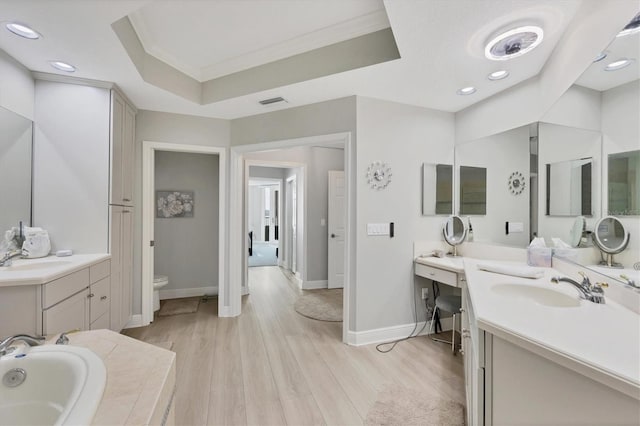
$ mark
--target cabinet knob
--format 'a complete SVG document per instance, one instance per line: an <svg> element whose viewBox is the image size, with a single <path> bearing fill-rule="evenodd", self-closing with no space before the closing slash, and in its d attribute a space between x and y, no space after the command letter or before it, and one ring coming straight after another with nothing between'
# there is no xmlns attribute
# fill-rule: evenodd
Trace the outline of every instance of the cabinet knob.
<svg viewBox="0 0 640 426"><path fill-rule="evenodd" d="M464 308L460 308L459 311L460 313L464 313L465 312Z"/></svg>
<svg viewBox="0 0 640 426"><path fill-rule="evenodd" d="M91 293L87 295L87 298L91 298L95 296L95 294Z"/></svg>
<svg viewBox="0 0 640 426"><path fill-rule="evenodd" d="M107 296L105 295L101 297L100 296L100 300L106 300L107 298Z"/></svg>
<svg viewBox="0 0 640 426"><path fill-rule="evenodd" d="M131 200L127 198L123 198L123 201L128 202L132 201Z"/></svg>
<svg viewBox="0 0 640 426"><path fill-rule="evenodd" d="M459 348L459 353L462 355L466 354L465 353L465 351L461 348L460 350Z"/></svg>

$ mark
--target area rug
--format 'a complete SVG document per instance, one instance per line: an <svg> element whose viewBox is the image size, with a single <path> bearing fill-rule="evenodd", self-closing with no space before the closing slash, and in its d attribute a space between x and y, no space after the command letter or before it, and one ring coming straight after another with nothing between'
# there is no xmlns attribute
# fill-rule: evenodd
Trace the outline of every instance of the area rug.
<svg viewBox="0 0 640 426"><path fill-rule="evenodd" d="M248 257L248 267L261 266L277 266L277 261L276 250L278 246L277 243L261 242L254 242L253 244L252 255Z"/></svg>
<svg viewBox="0 0 640 426"><path fill-rule="evenodd" d="M391 385L379 394L377 400L366 416L364 424L369 426L380 425L444 426L463 426L465 422L464 417L464 407L459 403L451 400L438 398L431 398L423 393L396 385Z"/></svg>
<svg viewBox="0 0 640 426"><path fill-rule="evenodd" d="M343 294L342 289L321 289L319 290L310 290L298 298L294 305L294 309L300 314L309 318L323 321L336 322L341 322L343 318Z"/></svg>
<svg viewBox="0 0 640 426"><path fill-rule="evenodd" d="M173 315L193 313L197 312L201 298L202 297L194 297L192 298L188 298L170 299L162 301L161 307L158 313L159 316L168 316Z"/></svg>

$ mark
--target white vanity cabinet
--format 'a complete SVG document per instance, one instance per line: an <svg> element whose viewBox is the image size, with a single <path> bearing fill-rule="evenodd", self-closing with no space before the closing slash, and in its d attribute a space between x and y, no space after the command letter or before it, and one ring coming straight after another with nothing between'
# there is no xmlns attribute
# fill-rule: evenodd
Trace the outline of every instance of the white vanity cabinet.
<svg viewBox="0 0 640 426"><path fill-rule="evenodd" d="M110 204L119 205L132 205L133 201L133 175L135 148L134 144L135 140L135 119L136 111L130 104L126 102L122 95L116 90L111 90L111 181Z"/></svg>
<svg viewBox="0 0 640 426"><path fill-rule="evenodd" d="M481 425L485 424L484 420L485 412L485 332L477 328L473 308L469 294L468 288L464 287L462 291L462 314L461 318L462 346L462 351L464 358L464 366L465 388L467 411L467 425Z"/></svg>
<svg viewBox="0 0 640 426"><path fill-rule="evenodd" d="M111 302L110 273L110 260L102 262L80 270L42 285L40 291L42 324L40 334L49 335L71 330L85 330L109 327L110 306Z"/></svg>
<svg viewBox="0 0 640 426"><path fill-rule="evenodd" d="M111 263L111 286L112 300L110 318L110 329L117 331L122 330L130 320L132 312L133 240L133 208L122 206L110 206L111 218L111 232L110 251L112 256Z"/></svg>

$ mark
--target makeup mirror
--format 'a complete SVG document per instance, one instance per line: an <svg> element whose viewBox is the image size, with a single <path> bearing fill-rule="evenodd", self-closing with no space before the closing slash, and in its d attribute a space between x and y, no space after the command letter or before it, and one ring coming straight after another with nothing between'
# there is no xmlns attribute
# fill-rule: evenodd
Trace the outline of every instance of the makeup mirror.
<svg viewBox="0 0 640 426"><path fill-rule="evenodd" d="M614 262L613 255L620 253L628 246L630 236L622 223L618 218L611 216L606 216L596 222L593 234L593 239L594 243L600 250L603 258L599 265L611 268L622 268L623 266L619 263Z"/></svg>
<svg viewBox="0 0 640 426"><path fill-rule="evenodd" d="M464 222L460 217L456 215L451 215L444 224L443 229L443 236L445 240L448 244L452 246L452 251L451 256L458 256L457 251L457 246L465 241L467 234L467 229L465 226Z"/></svg>

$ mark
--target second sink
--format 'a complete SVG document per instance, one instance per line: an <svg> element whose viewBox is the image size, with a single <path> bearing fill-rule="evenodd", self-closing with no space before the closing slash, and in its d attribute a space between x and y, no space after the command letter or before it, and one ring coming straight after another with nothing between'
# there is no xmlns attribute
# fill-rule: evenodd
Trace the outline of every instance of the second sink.
<svg viewBox="0 0 640 426"><path fill-rule="evenodd" d="M560 292L546 288L520 284L498 284L491 287L491 291L501 295L523 300L529 300L545 306L556 307L580 307L580 299L572 297Z"/></svg>

